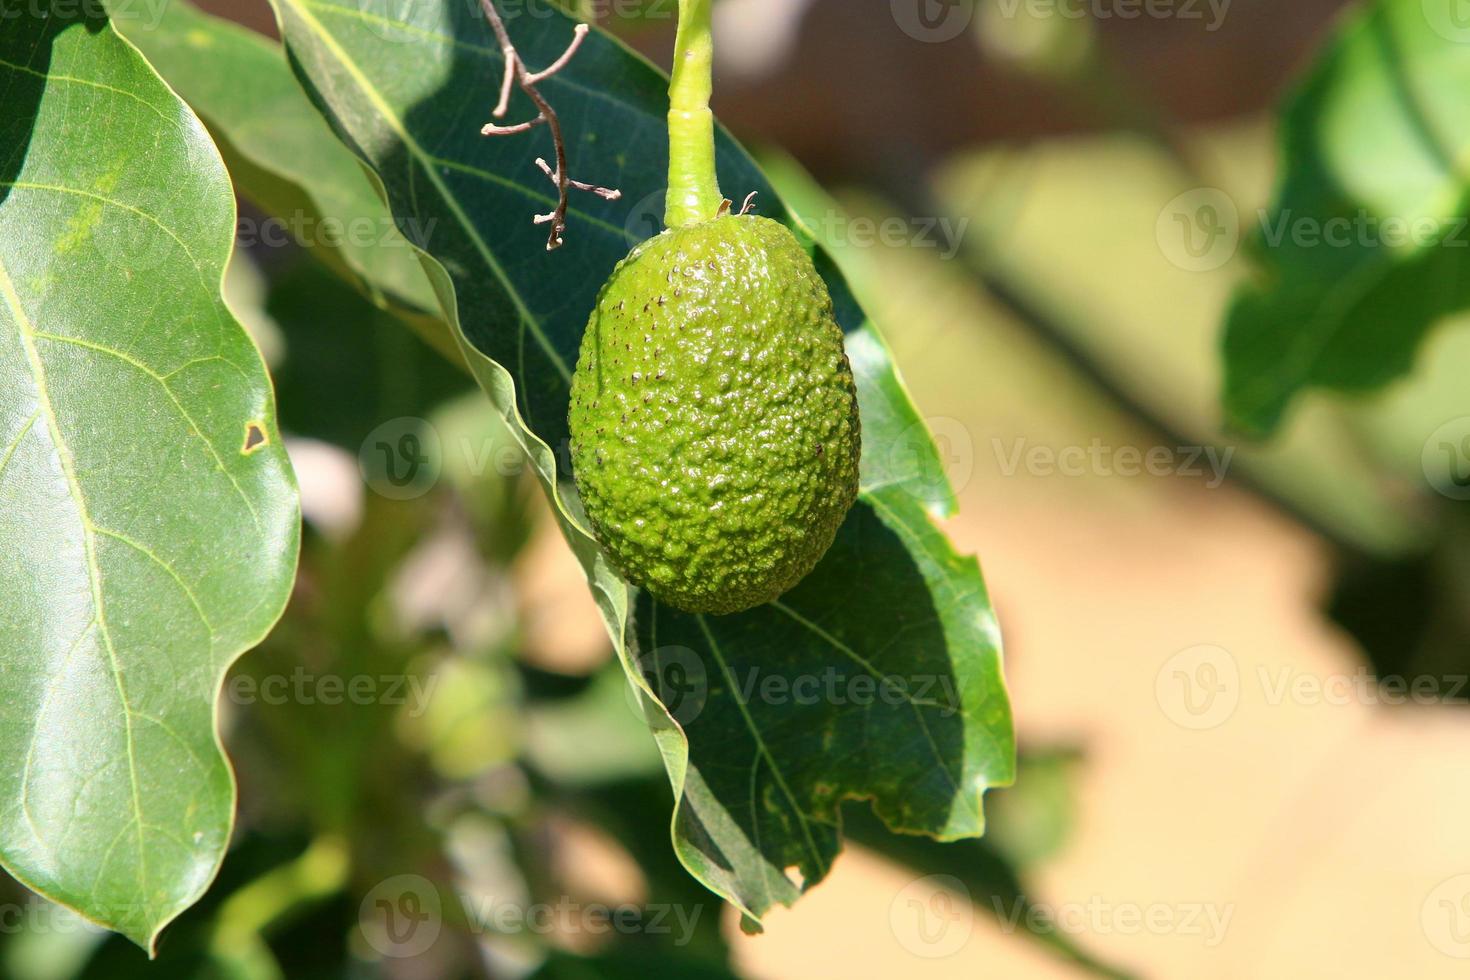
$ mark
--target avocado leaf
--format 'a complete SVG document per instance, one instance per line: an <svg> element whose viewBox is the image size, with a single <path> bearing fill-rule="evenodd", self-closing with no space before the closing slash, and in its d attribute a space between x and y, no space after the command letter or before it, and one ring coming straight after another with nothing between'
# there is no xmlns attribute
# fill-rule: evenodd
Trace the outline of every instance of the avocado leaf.
<svg viewBox="0 0 1470 980"><path fill-rule="evenodd" d="M659 231L667 157L667 82L657 69L596 30L567 67L540 86L562 118L574 177L621 189L619 202L582 194L572 199L564 249L547 252L545 229L531 218L556 206L555 189L532 161L550 150L542 130L516 137L482 137L504 67L501 53L477 5L451 0L273 0L293 65L311 97L342 138L377 174L401 229L433 261L426 264L473 371L530 460L551 500L568 544L577 555L664 759L674 792L673 846L691 873L743 911L751 928L774 903L788 904L827 873L840 847L840 805L847 799L868 799L890 830L951 840L983 832L982 794L1014 778L1014 744L997 624L975 559L958 555L930 518L953 513L955 500L924 422L918 415L877 332L826 252L812 245L814 260L830 287L858 384L864 436L860 497L828 555L808 579L776 603L729 617L692 616L654 603L616 575L590 534L565 465L569 384L582 332L600 286L631 246ZM521 56L535 68L553 63L572 40L574 21L540 0L505 11ZM756 190L763 214L799 227L748 155L722 129L717 150L721 181L741 197ZM510 120L535 115L517 92Z"/></svg>

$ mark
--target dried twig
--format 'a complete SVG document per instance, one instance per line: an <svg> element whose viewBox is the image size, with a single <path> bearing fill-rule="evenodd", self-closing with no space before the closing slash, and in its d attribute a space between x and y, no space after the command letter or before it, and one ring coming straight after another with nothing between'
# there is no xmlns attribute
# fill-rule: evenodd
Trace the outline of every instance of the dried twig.
<svg viewBox="0 0 1470 980"><path fill-rule="evenodd" d="M553 169L544 159L538 158L536 164L558 188L558 206L553 212L534 217L535 224L551 224L547 250L553 250L563 245L570 188L592 193L607 200L617 200L622 196L620 191L571 179L568 173L566 148L559 118L535 86L565 68L574 56L590 30L587 24L577 24L573 39L564 53L553 64L538 72L532 72L521 59L509 35L502 17L491 0L480 0L484 12L495 33L505 59L505 70L497 104L491 115L498 120L508 112L513 82L518 85L537 109L537 117L526 122L506 126L490 123L482 128L482 135L497 136L523 133L543 124L551 131L557 165Z"/></svg>

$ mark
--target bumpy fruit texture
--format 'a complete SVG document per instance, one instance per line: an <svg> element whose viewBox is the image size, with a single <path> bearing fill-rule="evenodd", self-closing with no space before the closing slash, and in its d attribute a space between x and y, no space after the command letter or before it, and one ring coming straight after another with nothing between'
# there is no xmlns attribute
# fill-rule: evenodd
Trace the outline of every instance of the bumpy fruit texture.
<svg viewBox="0 0 1470 980"><path fill-rule="evenodd" d="M573 472L588 515L613 564L629 579L669 605L691 612L725 614L767 603L797 584L826 553L857 494L860 430L854 381L825 284L791 232L779 223L757 216L725 216L699 225L669 230L632 250L604 285L586 331L572 385L570 420Z"/></svg>

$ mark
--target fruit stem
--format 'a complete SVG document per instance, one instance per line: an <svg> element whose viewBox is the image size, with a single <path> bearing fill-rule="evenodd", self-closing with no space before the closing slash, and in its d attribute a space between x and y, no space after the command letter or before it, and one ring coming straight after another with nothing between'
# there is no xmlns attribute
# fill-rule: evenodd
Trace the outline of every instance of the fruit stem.
<svg viewBox="0 0 1470 980"><path fill-rule="evenodd" d="M668 118L670 149L669 181L665 222L670 227L690 226L716 218L723 200L718 184L715 160L714 118L709 105L712 90L713 42L711 27L711 0L679 0L679 18L670 88L670 107Z"/></svg>

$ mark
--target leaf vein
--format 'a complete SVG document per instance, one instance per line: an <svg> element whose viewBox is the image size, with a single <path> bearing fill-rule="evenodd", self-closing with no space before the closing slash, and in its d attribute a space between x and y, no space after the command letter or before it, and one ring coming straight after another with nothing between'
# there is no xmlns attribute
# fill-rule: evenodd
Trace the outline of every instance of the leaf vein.
<svg viewBox="0 0 1470 980"><path fill-rule="evenodd" d="M142 372L160 386L191 431L203 444L218 469L225 475L251 515L252 520L259 529L260 523L258 511L235 476L226 466L215 447L203 433L199 426L169 385L166 376L162 375L143 362L117 349L78 338L38 331L33 336L54 342L76 346L114 357Z"/></svg>
<svg viewBox="0 0 1470 980"><path fill-rule="evenodd" d="M0 259L0 292L14 316L36 388L39 406L44 413L55 449L81 524L83 546L98 631L103 639L123 714L135 822L139 828L139 856L138 875L140 892L147 892L147 870L142 828L141 792L132 725L132 716L122 669L107 626L101 576L88 509L50 397L44 364L35 345L35 328L24 309L4 262Z"/></svg>
<svg viewBox="0 0 1470 980"><path fill-rule="evenodd" d="M781 772L749 710L738 694L738 684L708 624L706 617L700 614L696 618L731 689L731 696L743 717L756 743L758 756L764 756L771 769L774 779L792 805L807 845L813 857L815 868L822 869L826 867L811 831L806 813L799 804ZM752 813L752 819L758 823L758 814Z"/></svg>

